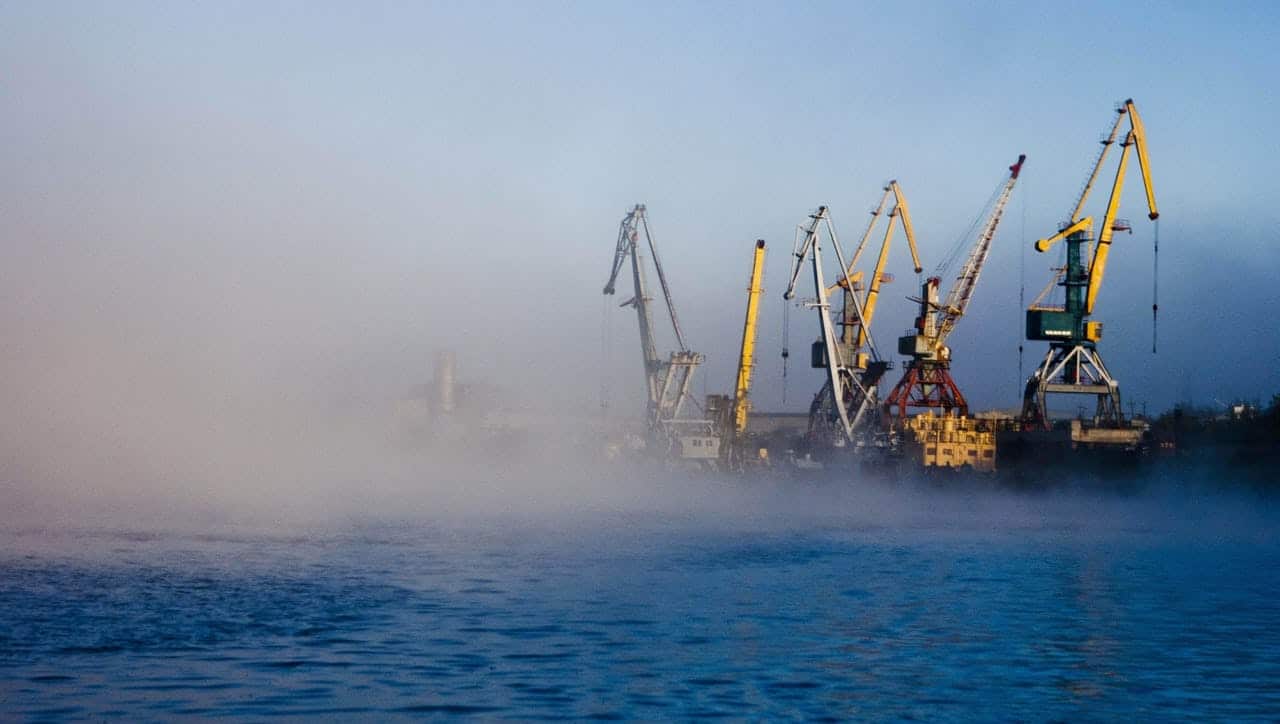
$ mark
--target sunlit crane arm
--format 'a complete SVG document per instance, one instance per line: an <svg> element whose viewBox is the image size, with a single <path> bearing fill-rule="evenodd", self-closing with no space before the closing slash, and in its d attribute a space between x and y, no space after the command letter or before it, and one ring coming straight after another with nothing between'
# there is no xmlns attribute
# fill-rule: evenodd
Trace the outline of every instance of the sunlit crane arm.
<svg viewBox="0 0 1280 724"><path fill-rule="evenodd" d="M758 240L755 247L752 270L748 290L748 301L742 337L733 412L734 418L734 434L741 435L746 432L750 405L748 396L754 363L754 350L757 333L757 323L763 276L765 253L765 241Z"/></svg>
<svg viewBox="0 0 1280 724"><path fill-rule="evenodd" d="M1088 230L1092 223L1092 217L1086 217L1064 228L1052 236L1042 239L1036 241L1034 246L1036 250L1041 253L1046 252L1057 242L1076 232Z"/></svg>
<svg viewBox="0 0 1280 724"><path fill-rule="evenodd" d="M876 265L872 273L867 292L862 304L862 322L858 327L857 347L861 348L867 341L868 329L873 322L877 305L880 288L884 280L884 273L893 234L895 217L901 221L911 254L916 274L922 270L909 211L904 194L897 182L893 181L891 185L895 200L895 204L889 215L889 220Z"/></svg>
<svg viewBox="0 0 1280 724"><path fill-rule="evenodd" d="M1143 180L1149 211L1148 218L1154 221L1159 216L1152 183L1150 165L1146 142L1145 129L1132 98L1125 101L1125 107L1129 116L1131 125L1131 136L1136 149Z"/></svg>
<svg viewBox="0 0 1280 724"><path fill-rule="evenodd" d="M1113 235L1116 225L1116 217L1127 171L1128 154L1131 148L1136 149L1149 210L1148 219L1155 220L1159 216L1150 174L1150 167L1145 138L1145 129L1132 99L1127 99L1120 113L1129 117L1130 129L1122 145L1121 155L1105 215L1089 267L1089 278L1084 310L1086 314L1092 314L1104 275Z"/></svg>
<svg viewBox="0 0 1280 724"><path fill-rule="evenodd" d="M1092 314L1097 295L1100 288L1104 274L1115 227L1115 222L1126 174L1130 148L1133 144L1132 139L1133 134L1130 133L1122 147L1115 178L1108 204L1089 267L1088 284L1084 311L1086 315Z"/></svg>
<svg viewBox="0 0 1280 724"><path fill-rule="evenodd" d="M940 348L945 345L948 336L968 307L991 248L993 239L1013 190L1026 156L1021 154L1016 163L1009 167L1010 174L979 233L977 240L948 295L946 300L937 313L937 340L935 347Z"/></svg>
<svg viewBox="0 0 1280 724"><path fill-rule="evenodd" d="M922 269L910 214L906 200L899 186L895 180L891 185L895 198L895 205L899 212L913 262L915 273L920 274Z"/></svg>
<svg viewBox="0 0 1280 724"><path fill-rule="evenodd" d="M857 265L875 226L887 203L892 193L892 187L896 182L892 181L884 187L882 196L875 209L870 212L871 218L852 256L844 277L828 288L828 293L834 292L838 287L847 286L847 282L858 282L862 277L862 273L854 270Z"/></svg>
<svg viewBox="0 0 1280 724"><path fill-rule="evenodd" d="M688 348L683 335L672 296L658 252L649 230L646 213L640 213L640 224L643 229L653 262L664 296L665 303L667 308L678 347L683 352L687 352Z"/></svg>

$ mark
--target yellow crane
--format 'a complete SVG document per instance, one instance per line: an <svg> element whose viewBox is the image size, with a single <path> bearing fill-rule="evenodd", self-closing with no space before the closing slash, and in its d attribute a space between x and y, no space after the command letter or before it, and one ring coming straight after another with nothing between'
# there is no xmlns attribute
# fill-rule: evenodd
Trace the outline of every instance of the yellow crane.
<svg viewBox="0 0 1280 724"><path fill-rule="evenodd" d="M901 188L895 179L883 188L884 192L877 206L871 213L872 217L849 263L848 273L827 289L830 294L838 288L844 290L844 306L842 342L850 348L850 357L858 369L866 370L872 357L862 349L868 344L869 330L875 315L881 286L883 282L892 280L892 276L884 273L895 228L894 218L899 220L908 244L915 272L919 274L922 269L908 205ZM864 273L855 269L884 208L890 197L893 202L875 266L863 297L860 301L861 315L855 312L857 293L864 291L863 285Z"/></svg>
<svg viewBox="0 0 1280 724"><path fill-rule="evenodd" d="M748 290L748 298L741 344L733 409L733 428L735 436L741 436L746 432L750 405L748 396L754 363L754 351L757 334L757 323L762 285L766 244L763 240L758 240L755 246L752 268Z"/></svg>
<svg viewBox="0 0 1280 724"><path fill-rule="evenodd" d="M746 434L751 406L749 395L754 362L766 245L762 239L755 242L751 274L747 291L748 295L734 391L733 395L714 394L706 396L706 410L710 418L714 420L721 442L719 449L719 464L731 469L740 471L753 462L765 463L764 454L754 460L746 454Z"/></svg>
<svg viewBox="0 0 1280 724"><path fill-rule="evenodd" d="M1151 179L1145 128L1132 99L1127 100L1117 108L1117 115L1091 173L1068 218L1053 235L1035 242L1037 252L1046 252L1063 239L1067 248L1067 263L1026 311L1026 339L1050 341L1050 347L1042 363L1028 380L1024 393L1022 416L1024 427L1048 428L1047 394L1055 393L1095 395L1097 400L1094 424L1115 427L1123 422L1118 384L1105 367L1096 347L1102 333L1102 323L1090 320L1104 276L1114 231L1133 231L1129 222L1117 218L1131 148L1137 151L1150 218L1154 222L1159 215ZM1081 215L1089 195L1095 185L1109 150L1115 143L1126 118L1130 125L1120 144L1120 156L1106 210L1094 243L1094 217ZM1065 287L1065 301L1061 306L1042 303L1054 286ZM1086 254L1090 257L1087 267L1083 261Z"/></svg>

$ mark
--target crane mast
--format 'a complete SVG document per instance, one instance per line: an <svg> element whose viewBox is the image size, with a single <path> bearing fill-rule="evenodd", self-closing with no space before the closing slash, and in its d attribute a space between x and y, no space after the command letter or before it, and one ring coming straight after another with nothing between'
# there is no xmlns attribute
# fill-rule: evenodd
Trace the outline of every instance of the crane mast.
<svg viewBox="0 0 1280 724"><path fill-rule="evenodd" d="M967 402L949 372L951 354L946 342L958 321L966 312L991 249L992 242L1025 160L1026 155L1020 155L996 193L965 262L944 302L939 304L940 275L931 276L923 283L919 300L920 310L915 323L916 334L899 337L899 353L911 357L902 377L886 398L887 419L906 419L908 408L940 408L945 412L957 411L962 417L968 414Z"/></svg>
<svg viewBox="0 0 1280 724"><path fill-rule="evenodd" d="M1095 395L1096 399L1094 425L1119 428L1123 422L1119 386L1105 366L1096 346L1102 335L1102 323L1090 320L1104 278L1114 231L1133 231L1129 222L1117 218L1131 150L1137 153L1151 221L1159 217L1152 184L1145 129L1132 98L1119 105L1112 129L1069 219L1051 236L1035 242L1037 252L1046 252L1062 239L1066 245L1066 265L1057 271L1053 282L1026 310L1026 339L1051 342L1045 358L1026 384L1021 418L1024 428L1047 429L1050 425L1046 402L1049 394ZM1126 118L1130 125L1120 145L1120 156L1107 205L1096 239L1093 235L1094 219L1081 214L1099 175L1104 161ZM1041 303L1053 285L1064 287L1065 297L1063 305L1048 305Z"/></svg>
<svg viewBox="0 0 1280 724"><path fill-rule="evenodd" d="M684 432L679 425L689 422L704 428L708 427L707 421L685 421L680 416L685 402L689 397L693 373L704 360L703 355L689 350L685 343L667 281L648 224L646 206L638 204L621 220L610 277L603 290L604 295L615 295L617 279L629 256L631 261L634 295L618 306L633 306L637 313L644 373L647 392L646 421L650 442L666 447L668 452L686 456L682 451ZM678 347L666 360L659 359L644 267L642 262L640 237L642 232L658 277ZM710 448L718 447L717 443L711 441ZM704 447L700 438L698 448ZM706 457L699 451L698 457Z"/></svg>

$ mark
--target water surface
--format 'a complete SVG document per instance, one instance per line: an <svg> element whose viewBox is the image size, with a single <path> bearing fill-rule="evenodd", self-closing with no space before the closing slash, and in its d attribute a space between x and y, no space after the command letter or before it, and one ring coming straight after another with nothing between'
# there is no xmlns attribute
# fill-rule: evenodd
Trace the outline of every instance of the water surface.
<svg viewBox="0 0 1280 724"><path fill-rule="evenodd" d="M118 528L61 530L16 527L4 532L0 562L0 712L19 717L162 719L224 715L365 718L477 715L486 719L756 717L1059 719L1275 718L1280 711L1280 551L1264 514L1239 525L1165 526L1174 516L1118 516L1099 525L1080 514L1091 506L1030 516L947 514L936 509L878 524L874 513L847 519L814 517L765 526L759 516L703 518L697 514L601 512L568 516L475 516L445 521L365 520L278 532L168 532Z"/></svg>

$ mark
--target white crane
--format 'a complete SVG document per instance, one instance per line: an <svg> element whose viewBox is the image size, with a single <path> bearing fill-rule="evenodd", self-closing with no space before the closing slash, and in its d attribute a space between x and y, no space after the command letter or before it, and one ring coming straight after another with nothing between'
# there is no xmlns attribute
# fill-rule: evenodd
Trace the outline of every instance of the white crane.
<svg viewBox="0 0 1280 724"><path fill-rule="evenodd" d="M876 407L878 381L890 364L880 360L870 329L881 283L888 278L884 271L896 218L903 225L918 272L919 266L914 236L905 200L895 180L889 183L851 262L846 262L827 208L823 206L810 216L809 224L798 228L791 277L784 299L793 299L799 274L806 260L811 260L816 297L805 305L818 311L821 338L813 345L812 366L827 369L828 377L810 409L810 435L821 435L825 428L835 426L833 444L857 443L857 431L865 424ZM854 269L875 224L891 195L895 199L877 261L864 294L862 273ZM836 282L828 287L823 276L821 253L823 230L837 256L841 271ZM829 294L839 288L844 289L844 303L839 315L842 333L837 335L832 317Z"/></svg>
<svg viewBox="0 0 1280 724"><path fill-rule="evenodd" d="M618 276L629 255L631 259L634 295L618 306L633 306L637 312L647 393L646 422L651 441L668 446L668 452L676 452L680 457L713 458L718 454L718 439L706 433L709 423L704 420L684 420L680 416L685 403L689 396L693 373L704 360L704 355L689 350L685 342L671 294L647 221L646 206L638 204L621 220L611 273L603 291L604 295L614 295ZM667 360L659 359L644 269L641 259L640 233L644 236L664 297L678 349L670 353ZM696 425L703 433L687 440L677 427L686 423ZM683 450L673 450L678 443Z"/></svg>

